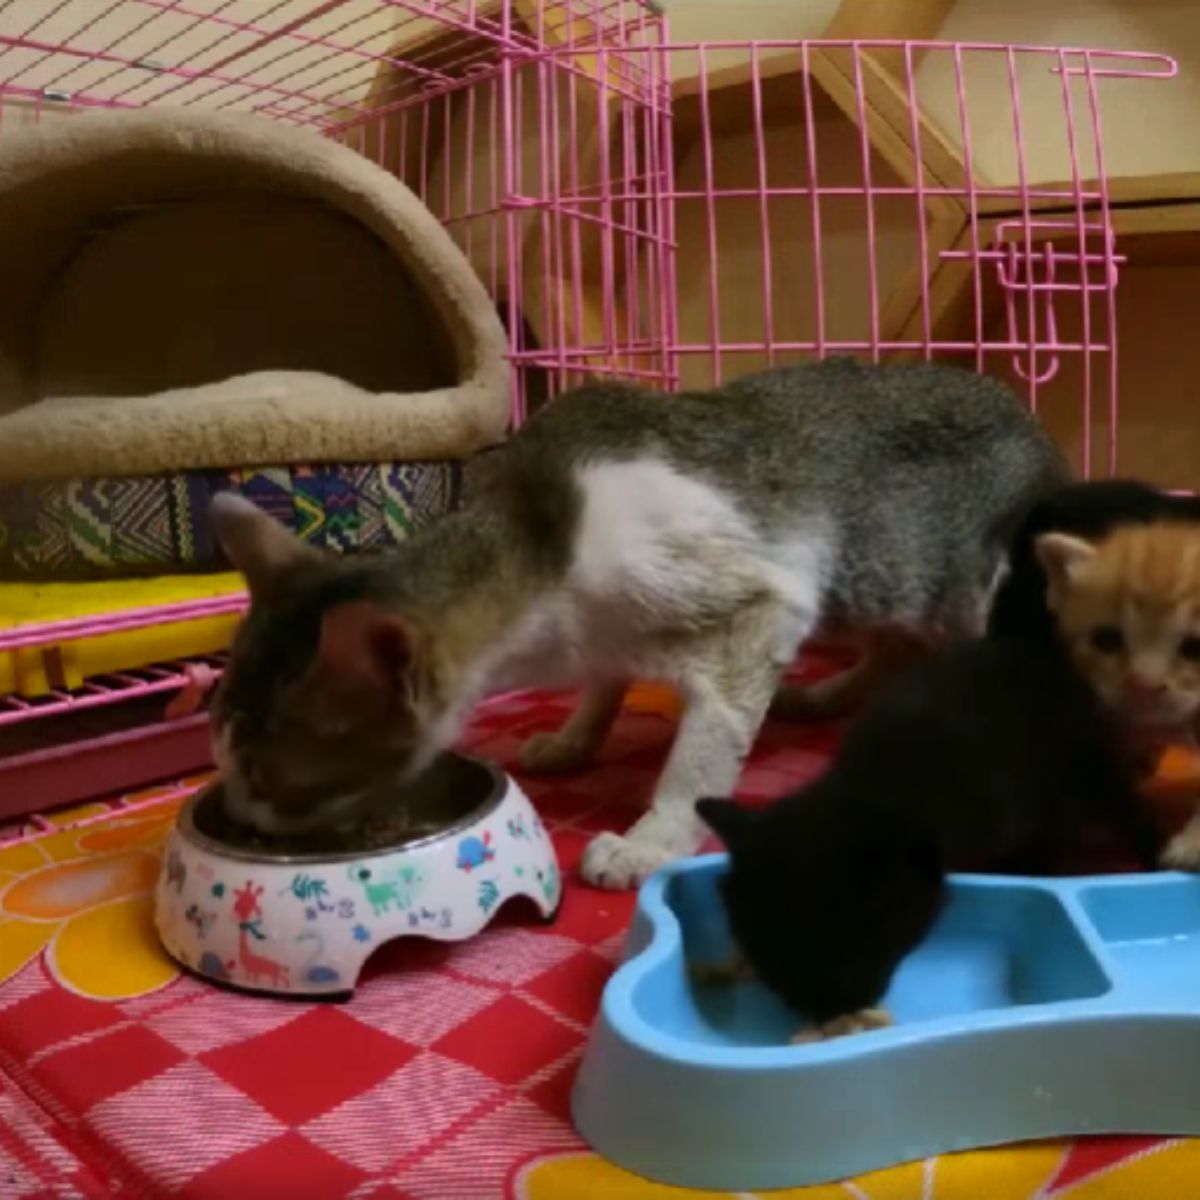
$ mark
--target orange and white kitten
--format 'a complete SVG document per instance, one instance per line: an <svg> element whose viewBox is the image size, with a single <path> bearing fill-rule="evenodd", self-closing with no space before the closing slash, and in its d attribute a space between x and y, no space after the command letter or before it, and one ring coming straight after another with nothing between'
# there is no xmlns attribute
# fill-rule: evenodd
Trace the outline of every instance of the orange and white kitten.
<svg viewBox="0 0 1200 1200"><path fill-rule="evenodd" d="M1095 543L1062 533L1048 533L1037 539L1037 554L1048 576L1047 599L1060 635L1076 665L1117 718L1143 771L1152 772L1167 743L1194 743L1200 726L1200 522L1168 520L1119 527ZM1167 846L1163 864L1188 870L1200 870L1200 812Z"/></svg>

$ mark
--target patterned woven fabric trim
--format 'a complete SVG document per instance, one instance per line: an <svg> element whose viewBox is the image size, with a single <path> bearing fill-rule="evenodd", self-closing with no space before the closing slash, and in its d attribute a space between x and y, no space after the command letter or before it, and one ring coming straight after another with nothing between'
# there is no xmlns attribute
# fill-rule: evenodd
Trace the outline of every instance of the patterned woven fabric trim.
<svg viewBox="0 0 1200 1200"><path fill-rule="evenodd" d="M46 580L94 579L135 574L207 571L223 565L206 517L210 500L216 493L233 489L250 498L311 544L340 552L380 549L406 540L414 530L457 507L462 489L463 462L439 462L263 467L250 470L203 470L146 477L41 481L0 488L0 577Z"/></svg>

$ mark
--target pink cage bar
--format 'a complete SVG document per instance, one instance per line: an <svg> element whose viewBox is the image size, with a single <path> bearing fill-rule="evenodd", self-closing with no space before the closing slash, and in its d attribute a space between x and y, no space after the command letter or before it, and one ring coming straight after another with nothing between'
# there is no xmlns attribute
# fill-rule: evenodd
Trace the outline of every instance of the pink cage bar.
<svg viewBox="0 0 1200 1200"><path fill-rule="evenodd" d="M1008 378L1036 408L1067 393L1079 423L1078 466L1085 476L1118 469L1117 292L1120 265L1104 158L1105 105L1137 102L1138 86L1175 75L1169 56L1041 46L845 40L672 43L664 16L645 0L47 0L0 0L0 153L5 128L88 109L193 104L311 128L348 144L409 183L449 229L495 297L508 329L515 425L560 391L597 376L627 379L670 390L707 385L759 368L834 354L951 360ZM0 755L0 816L190 769L205 758L203 712L119 731ZM94 709L157 703L222 664L216 659L128 671L35 699L0 697L0 735ZM244 601L229 599L0 631L0 653L227 610Z"/></svg>

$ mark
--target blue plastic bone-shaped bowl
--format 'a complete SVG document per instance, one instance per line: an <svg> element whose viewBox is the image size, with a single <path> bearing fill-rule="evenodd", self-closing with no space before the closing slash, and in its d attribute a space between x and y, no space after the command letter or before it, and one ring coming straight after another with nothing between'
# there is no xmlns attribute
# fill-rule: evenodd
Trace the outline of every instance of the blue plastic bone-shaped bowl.
<svg viewBox="0 0 1200 1200"><path fill-rule="evenodd" d="M757 983L695 984L687 964L727 959L732 944L716 886L727 860L720 855L681 861L656 874L642 889L621 966L609 982L572 1097L576 1127L597 1152L633 1172L673 1185L741 1191L812 1185L944 1152L1032 1138L1101 1133L1200 1134L1200 878L1176 873L1044 880L993 876L954 876L948 904L929 936L900 966L885 1002L896 1022L892 1027L817 1044L789 1045L799 1026L796 1015Z"/></svg>

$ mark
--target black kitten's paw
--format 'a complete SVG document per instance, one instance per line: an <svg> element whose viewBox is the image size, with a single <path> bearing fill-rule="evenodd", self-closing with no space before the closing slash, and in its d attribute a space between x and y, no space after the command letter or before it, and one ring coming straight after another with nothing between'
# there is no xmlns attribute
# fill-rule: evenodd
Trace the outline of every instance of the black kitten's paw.
<svg viewBox="0 0 1200 1200"><path fill-rule="evenodd" d="M857 1012L837 1017L820 1025L804 1029L791 1038L791 1043L797 1045L811 1044L840 1037L886 1028L894 1023L887 1010L880 1007L863 1008Z"/></svg>
<svg viewBox="0 0 1200 1200"><path fill-rule="evenodd" d="M700 985L717 986L728 986L754 978L754 973L748 962L739 954L735 954L726 960L714 962L695 962L688 965L689 974L693 982Z"/></svg>

